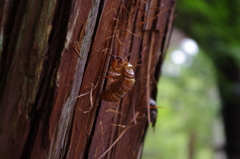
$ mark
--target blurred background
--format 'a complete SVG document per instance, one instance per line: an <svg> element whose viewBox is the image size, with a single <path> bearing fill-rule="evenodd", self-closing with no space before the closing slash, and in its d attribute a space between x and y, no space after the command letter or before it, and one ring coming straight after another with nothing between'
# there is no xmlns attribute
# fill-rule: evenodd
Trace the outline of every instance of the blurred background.
<svg viewBox="0 0 240 159"><path fill-rule="evenodd" d="M162 69L162 74L158 85L157 106L163 107L158 109L158 115L157 122L154 128L149 128L145 142L143 154L143 159L240 159L240 70L240 30L240 1L230 0L178 0L176 8L175 23L168 51L166 55Z"/></svg>

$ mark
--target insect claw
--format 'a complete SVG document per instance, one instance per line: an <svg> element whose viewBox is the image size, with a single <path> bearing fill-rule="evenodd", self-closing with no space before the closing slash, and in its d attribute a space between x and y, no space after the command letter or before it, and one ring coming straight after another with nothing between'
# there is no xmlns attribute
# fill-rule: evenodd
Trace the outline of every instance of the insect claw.
<svg viewBox="0 0 240 159"><path fill-rule="evenodd" d="M111 76L106 76L101 78L104 78L102 79L113 77Z"/></svg>
<svg viewBox="0 0 240 159"><path fill-rule="evenodd" d="M115 55L111 55L111 54L109 55L115 59L111 62L111 66L114 68L118 67L117 66L118 61L117 60Z"/></svg>
<svg viewBox="0 0 240 159"><path fill-rule="evenodd" d="M116 57L117 56L111 54L109 55L115 59Z"/></svg>
<svg viewBox="0 0 240 159"><path fill-rule="evenodd" d="M122 57L110 54L110 56L114 58L114 60L121 61L123 61L123 58Z"/></svg>

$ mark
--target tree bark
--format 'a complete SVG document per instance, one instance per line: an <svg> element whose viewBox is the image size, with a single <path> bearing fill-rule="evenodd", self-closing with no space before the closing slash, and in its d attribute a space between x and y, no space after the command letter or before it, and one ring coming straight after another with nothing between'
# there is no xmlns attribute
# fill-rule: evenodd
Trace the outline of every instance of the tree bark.
<svg viewBox="0 0 240 159"><path fill-rule="evenodd" d="M149 105L150 93L153 99L156 95L156 82L169 39L173 17L175 0L151 0L147 2L142 1L82 0L60 1L61 0L23 1L12 0L0 2L0 20L1 24L0 33L0 141L0 152L1 158L92 158L140 158L143 141L150 117ZM101 100L100 94L109 84L109 80L103 79L109 67L110 54L119 56L133 64L136 81L134 87L118 102L108 102Z"/></svg>

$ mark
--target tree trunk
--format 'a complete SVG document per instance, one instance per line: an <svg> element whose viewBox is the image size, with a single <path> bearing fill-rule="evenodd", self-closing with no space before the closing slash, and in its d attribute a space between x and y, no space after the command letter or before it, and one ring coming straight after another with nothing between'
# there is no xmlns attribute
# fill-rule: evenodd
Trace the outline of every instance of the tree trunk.
<svg viewBox="0 0 240 159"><path fill-rule="evenodd" d="M72 158L137 158L141 156L142 145L146 130L150 120L149 101L151 91L153 99L156 95L156 83L170 34L175 0L151 0L147 2L142 1L82 0L62 1L58 0L24 1L11 0L0 2L0 62L0 152L1 158ZM100 94L109 84L110 80L103 79L109 67L110 54L119 56L130 62L134 67L136 81L134 87L118 102L108 102L100 99Z"/></svg>
<svg viewBox="0 0 240 159"><path fill-rule="evenodd" d="M219 87L222 106L222 110L221 111L223 118L223 120L225 131L226 142L224 147L227 155L229 159L239 159L240 157L240 106L240 73L240 69L239 65L234 57L228 56L227 57L226 54L220 58L215 57L214 61L218 69L218 81ZM221 53L219 52L221 51L217 52L215 53Z"/></svg>

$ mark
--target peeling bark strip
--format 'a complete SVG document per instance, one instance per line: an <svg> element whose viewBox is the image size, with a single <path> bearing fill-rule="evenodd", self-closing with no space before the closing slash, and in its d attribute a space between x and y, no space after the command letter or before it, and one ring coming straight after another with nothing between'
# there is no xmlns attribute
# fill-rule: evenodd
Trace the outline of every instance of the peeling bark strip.
<svg viewBox="0 0 240 159"><path fill-rule="evenodd" d="M68 1L52 0L34 1L30 0L24 1L0 1L0 115L0 157L5 158L72 158L135 158L140 157L143 141L148 124L149 114L149 102L150 94L154 98L156 94L156 82L167 45L171 28L175 0L126 1L110 0L74 0ZM119 56L129 61L134 67L136 82L132 89L118 102L107 102L100 99L101 92L109 85L109 81L101 78L105 76L110 58L110 54ZM77 96L85 94L87 91L89 94L76 98Z"/></svg>

